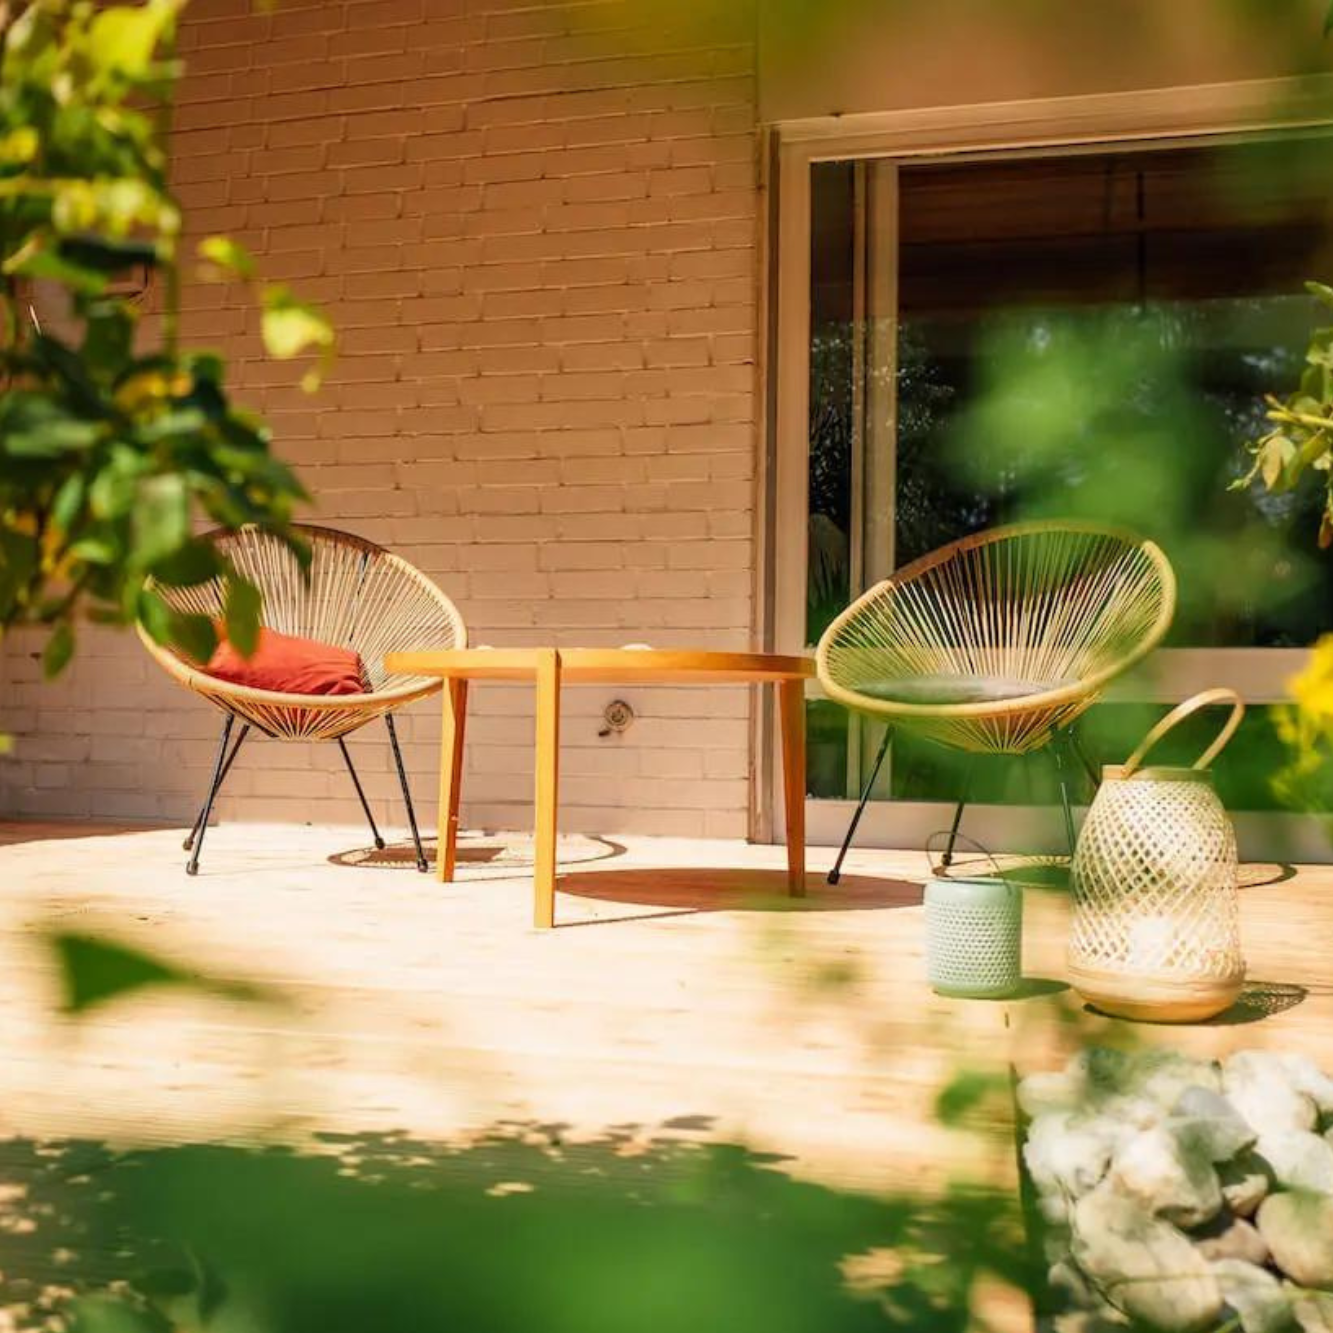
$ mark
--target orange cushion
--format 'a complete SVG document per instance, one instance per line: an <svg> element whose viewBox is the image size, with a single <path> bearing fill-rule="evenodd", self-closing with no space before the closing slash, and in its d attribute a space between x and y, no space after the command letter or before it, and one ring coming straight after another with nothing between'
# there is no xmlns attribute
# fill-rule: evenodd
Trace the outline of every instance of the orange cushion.
<svg viewBox="0 0 1333 1333"><path fill-rule="evenodd" d="M315 695L342 695L363 693L369 689L362 658L355 651L300 637L283 634L261 627L255 652L247 659L223 637L205 667L208 674L245 687L284 693Z"/></svg>

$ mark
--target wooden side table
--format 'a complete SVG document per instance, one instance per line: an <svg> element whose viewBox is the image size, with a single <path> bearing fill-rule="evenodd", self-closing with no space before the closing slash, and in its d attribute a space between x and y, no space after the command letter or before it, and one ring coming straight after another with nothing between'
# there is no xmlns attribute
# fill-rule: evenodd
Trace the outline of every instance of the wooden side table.
<svg viewBox="0 0 1333 1333"><path fill-rule="evenodd" d="M677 650L524 648L405 652L390 654L385 661L390 673L439 677L444 681L438 828L437 874L441 882L454 879L468 682L486 680L533 680L536 692L536 794L534 893L534 925L545 930L554 924L559 746L559 706L562 686L616 683L649 684L772 683L777 690L782 737L789 893L795 897L804 893L805 710L804 681L813 676L813 662L803 657L767 654Z"/></svg>

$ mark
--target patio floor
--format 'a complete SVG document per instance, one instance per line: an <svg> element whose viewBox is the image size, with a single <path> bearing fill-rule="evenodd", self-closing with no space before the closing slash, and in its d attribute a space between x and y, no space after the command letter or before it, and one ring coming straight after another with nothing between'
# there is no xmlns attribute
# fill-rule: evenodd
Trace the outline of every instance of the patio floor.
<svg viewBox="0 0 1333 1333"><path fill-rule="evenodd" d="M1074 1039L1066 1015L1079 1012L1084 1033L1118 1025L1085 1014L1061 986L1064 895L1048 890L1027 894L1027 998L1005 1003L948 1001L932 994L923 982L922 853L857 851L836 891L822 881L832 852L812 851L809 897L786 911L782 849L727 842L574 838L562 840L557 930L531 930L528 846L522 837L464 835L457 884L417 875L405 849L369 853L361 830L227 824L210 830L198 879L184 876L180 830L0 823L0 1008L7 1017L0 1055L0 1130L7 1136L161 1143L270 1134L405 1132L419 1138L457 1140L503 1122L574 1140L616 1129L627 1143L673 1137L744 1142L798 1176L867 1189L940 1184L963 1173L997 1182L1013 1180L1013 1142L1003 1115L970 1131L942 1129L933 1117L934 1096L957 1069L1041 1068ZM1333 989L1325 964L1333 927L1333 869L1247 866L1242 873L1245 938L1254 985L1225 1019L1192 1029L1134 1028L1136 1038L1219 1052L1250 1044L1305 1050L1333 1070ZM111 933L214 977L260 982L279 994L269 1005L163 989L118 1002L76 1024L55 1013L54 970L38 935L49 927Z"/></svg>

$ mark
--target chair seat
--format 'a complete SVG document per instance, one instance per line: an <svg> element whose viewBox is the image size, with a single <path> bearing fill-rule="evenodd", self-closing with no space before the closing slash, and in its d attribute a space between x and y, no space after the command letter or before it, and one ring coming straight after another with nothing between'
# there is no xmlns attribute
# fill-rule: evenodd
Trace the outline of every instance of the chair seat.
<svg viewBox="0 0 1333 1333"><path fill-rule="evenodd" d="M858 693L885 702L918 705L954 705L1010 702L1061 688L1074 682L1063 680L1035 681L996 675L966 674L938 674L874 680L857 683L855 688Z"/></svg>

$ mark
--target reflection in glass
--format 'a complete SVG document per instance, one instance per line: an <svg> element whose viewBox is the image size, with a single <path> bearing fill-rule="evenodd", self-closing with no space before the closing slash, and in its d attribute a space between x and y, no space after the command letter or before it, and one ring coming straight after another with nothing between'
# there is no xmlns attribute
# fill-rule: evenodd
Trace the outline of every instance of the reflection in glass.
<svg viewBox="0 0 1333 1333"><path fill-rule="evenodd" d="M1288 390L1298 379L1315 308L1302 291L1305 278L1333 278L1333 230L1326 185L1333 163L1328 139L1308 138L1270 143L906 164L897 169L897 221L867 226L851 163L818 164L812 177L810 491L807 629L810 642L858 592L853 478L888 467L893 490L892 557L896 568L967 533L1031 515L1081 516L1124 524L1160 540L1177 568L1182 593L1173 646L1299 647L1333 626L1333 556L1315 549L1320 497L1314 485L1283 495L1228 490L1247 467L1241 445L1263 429L1264 394ZM848 766L848 717L839 709L817 703L811 710L811 790L841 798L856 786L857 759ZM891 794L919 801L955 798L959 757L926 743L895 746ZM980 800L1042 800L1043 776L1000 761L980 776ZM875 310L857 290L871 255L896 261L896 310ZM869 457L858 418L891 412L896 423L891 460ZM1139 724L1120 707L1086 719L1085 731L1117 753L1123 728ZM897 366L875 365L859 310L896 326L890 347ZM1269 805L1263 782L1232 777L1232 790L1248 809ZM1269 749L1266 721L1254 719L1237 754Z"/></svg>

